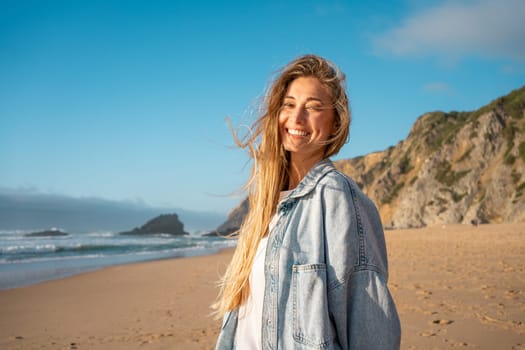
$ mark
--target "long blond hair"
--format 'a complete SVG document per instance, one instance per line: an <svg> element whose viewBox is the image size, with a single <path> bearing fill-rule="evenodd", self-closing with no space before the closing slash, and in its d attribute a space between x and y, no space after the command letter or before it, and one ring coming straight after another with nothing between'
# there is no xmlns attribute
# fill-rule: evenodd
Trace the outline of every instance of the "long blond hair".
<svg viewBox="0 0 525 350"><path fill-rule="evenodd" d="M279 200L279 195L288 181L289 153L282 147L278 121L278 117L284 97L291 82L300 77L315 77L329 90L335 112L336 131L327 142L324 157L329 157L337 153L349 138L350 112L345 87L345 76L335 65L323 58L315 55L306 55L297 58L284 67L272 84L264 99L262 113L252 128L252 132L241 141L233 131L234 139L239 147L247 149L254 161L249 180L247 184L249 203L249 211L239 231L238 244L232 259L224 275L220 281L220 291L217 302L213 306L218 317L240 306L246 301L249 294L249 276L258 245L262 238L268 234L268 227Z"/></svg>

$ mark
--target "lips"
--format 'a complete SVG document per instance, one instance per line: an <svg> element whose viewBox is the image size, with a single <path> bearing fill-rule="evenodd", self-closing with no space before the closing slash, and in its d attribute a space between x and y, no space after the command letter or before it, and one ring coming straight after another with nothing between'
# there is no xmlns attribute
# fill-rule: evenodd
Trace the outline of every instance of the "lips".
<svg viewBox="0 0 525 350"><path fill-rule="evenodd" d="M298 136L305 137L309 135L309 133L303 130L293 129L287 129L287 131L290 135L294 136Z"/></svg>

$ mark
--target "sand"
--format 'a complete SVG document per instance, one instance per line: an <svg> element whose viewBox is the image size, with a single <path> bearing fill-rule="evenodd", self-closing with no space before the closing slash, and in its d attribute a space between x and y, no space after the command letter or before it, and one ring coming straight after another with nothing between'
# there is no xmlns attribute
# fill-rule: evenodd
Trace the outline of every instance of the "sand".
<svg viewBox="0 0 525 350"><path fill-rule="evenodd" d="M209 304L214 300L217 290L214 282L223 271L232 254L232 249L210 256L176 259L112 267L60 280L0 292L0 349L213 349L220 323L209 316ZM525 349L525 224L495 224L476 227L468 225L453 225L411 230L386 231L390 262L390 287L398 308L403 328L402 349Z"/></svg>
<svg viewBox="0 0 525 350"><path fill-rule="evenodd" d="M390 287L398 308L403 328L402 349L525 349L525 224L501 224L497 225L481 225L477 227L465 225L448 225L439 227L409 230L390 231L386 233L390 262Z"/></svg>

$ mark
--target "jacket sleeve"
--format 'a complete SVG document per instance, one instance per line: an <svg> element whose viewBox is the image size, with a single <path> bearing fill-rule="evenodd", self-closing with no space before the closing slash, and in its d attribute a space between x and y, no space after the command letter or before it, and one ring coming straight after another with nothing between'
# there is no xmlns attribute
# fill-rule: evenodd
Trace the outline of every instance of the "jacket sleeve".
<svg viewBox="0 0 525 350"><path fill-rule="evenodd" d="M238 319L238 309L236 309L226 313L223 318L221 329L216 345L215 350L233 350L235 347L235 337Z"/></svg>
<svg viewBox="0 0 525 350"><path fill-rule="evenodd" d="M346 179L326 188L323 195L325 214L324 222L325 238L325 254L328 276L328 300L330 317L333 323L336 343L342 349L357 350L363 349L392 350L400 348L401 327L395 305L387 286L388 273L386 248L381 221L374 204L352 183Z"/></svg>
<svg viewBox="0 0 525 350"><path fill-rule="evenodd" d="M347 283L332 291L334 298L335 305L342 305L340 310L332 310L337 334L337 340L342 349L350 349L354 350L361 349L393 350L400 348L400 337L401 333L399 320L395 306L385 281L379 273L369 270L361 270L353 273ZM346 310L346 315L341 315L341 310Z"/></svg>

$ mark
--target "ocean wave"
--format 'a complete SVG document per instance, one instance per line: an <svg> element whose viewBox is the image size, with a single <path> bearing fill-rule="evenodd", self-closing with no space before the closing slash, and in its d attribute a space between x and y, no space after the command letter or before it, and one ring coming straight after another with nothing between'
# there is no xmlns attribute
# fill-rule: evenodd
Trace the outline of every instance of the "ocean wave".
<svg viewBox="0 0 525 350"><path fill-rule="evenodd" d="M88 255L66 256L53 256L37 257L27 258L23 260L11 260L4 258L0 258L0 265L4 264L5 265L15 265L33 263L53 262L62 261L71 261L85 259L97 259L105 257L103 254L90 254Z"/></svg>
<svg viewBox="0 0 525 350"><path fill-rule="evenodd" d="M84 256L91 253L106 255L127 254L146 252L148 253L165 250L181 249L198 245L193 242L178 242L176 245L171 242L165 242L160 244L96 244L90 243L67 245L46 244L36 245L15 245L0 248L0 258L12 261L29 259L37 257L43 257L56 255L61 256L72 256L77 255Z"/></svg>
<svg viewBox="0 0 525 350"><path fill-rule="evenodd" d="M114 237L119 234L109 231L101 231L99 232L92 232L83 234L84 236L91 237L98 237L107 238Z"/></svg>
<svg viewBox="0 0 525 350"><path fill-rule="evenodd" d="M90 259L115 257L115 262L122 257L127 261L134 260L133 255L139 259L146 256L153 259L171 257L210 254L224 248L235 246L237 241L215 237L159 235L141 236L133 237L120 235L109 231L103 231L78 234L72 234L66 237L25 237L26 232L19 231L8 237L15 237L11 240L3 240L4 236L0 236L0 264L12 264L28 262L51 261L70 259Z"/></svg>
<svg viewBox="0 0 525 350"><path fill-rule="evenodd" d="M8 265L19 264L39 263L82 260L109 259L114 261L127 262L150 260L154 260L159 258L180 257L211 254L216 252L223 248L231 247L233 242L228 242L200 242L200 244L181 246L174 246L152 247L146 250L139 250L129 249L128 251L107 249L108 247L92 245L91 246L69 247L58 247L55 252L51 253L33 254L21 254L11 257L0 254L0 265L4 264ZM113 263L103 264L104 265L113 265ZM61 252L67 254L58 254Z"/></svg>
<svg viewBox="0 0 525 350"><path fill-rule="evenodd" d="M0 255L5 254L17 254L21 253L42 252L54 252L56 248L56 244L46 244L36 245L14 245L2 247L0 249Z"/></svg>

